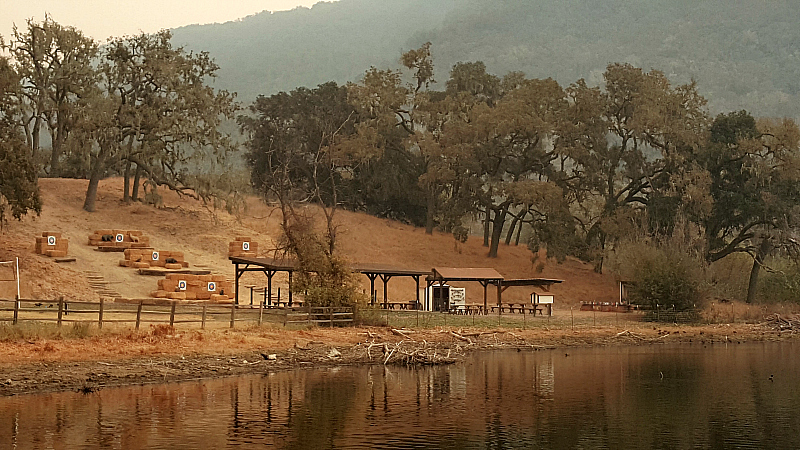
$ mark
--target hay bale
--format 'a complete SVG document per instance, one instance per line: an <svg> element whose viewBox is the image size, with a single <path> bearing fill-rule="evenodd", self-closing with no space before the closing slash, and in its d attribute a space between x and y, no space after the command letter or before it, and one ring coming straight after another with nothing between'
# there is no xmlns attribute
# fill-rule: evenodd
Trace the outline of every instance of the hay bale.
<svg viewBox="0 0 800 450"><path fill-rule="evenodd" d="M45 253L48 257L63 257L67 256L67 251L65 250L46 250Z"/></svg>
<svg viewBox="0 0 800 450"><path fill-rule="evenodd" d="M182 265L179 263L166 263L165 266L166 269L176 270L182 268Z"/></svg>
<svg viewBox="0 0 800 450"><path fill-rule="evenodd" d="M124 260L124 259L119 261L119 266L124 267L131 267L132 262L128 260Z"/></svg>
<svg viewBox="0 0 800 450"><path fill-rule="evenodd" d="M149 263L144 261L139 261L141 262L133 262L132 265L134 268L141 269L145 269L150 268L150 264Z"/></svg>
<svg viewBox="0 0 800 450"><path fill-rule="evenodd" d="M212 293L210 292L205 291L203 292L197 292L196 295L196 299L199 300L210 300Z"/></svg>
<svg viewBox="0 0 800 450"><path fill-rule="evenodd" d="M197 298L197 294L194 292L186 291L185 294L187 300L196 300Z"/></svg>
<svg viewBox="0 0 800 450"><path fill-rule="evenodd" d="M165 279L169 280L176 281L183 279L185 279L185 275L181 274L177 274L171 273L165 275Z"/></svg>
<svg viewBox="0 0 800 450"><path fill-rule="evenodd" d="M168 298L170 292L169 292L165 290L158 290L154 293L157 294L153 297L160 298Z"/></svg>
<svg viewBox="0 0 800 450"><path fill-rule="evenodd" d="M170 292L169 294L169 298L175 300L186 300L186 293L184 292Z"/></svg>

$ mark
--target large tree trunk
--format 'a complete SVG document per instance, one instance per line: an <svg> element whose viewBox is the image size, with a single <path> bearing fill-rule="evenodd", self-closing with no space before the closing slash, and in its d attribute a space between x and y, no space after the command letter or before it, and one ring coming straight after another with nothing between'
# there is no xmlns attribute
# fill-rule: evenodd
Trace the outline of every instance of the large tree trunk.
<svg viewBox="0 0 800 450"><path fill-rule="evenodd" d="M483 247L489 247L490 231L490 227L491 209L487 206L485 207L484 228L484 232Z"/></svg>
<svg viewBox="0 0 800 450"><path fill-rule="evenodd" d="M433 188L427 188L426 200L427 204L426 211L426 234L432 235L433 230L434 226L434 219L435 205L436 201L435 192Z"/></svg>
<svg viewBox="0 0 800 450"><path fill-rule="evenodd" d="M127 203L131 201L130 192L130 184L131 162L127 160L123 177L123 201Z"/></svg>
<svg viewBox="0 0 800 450"><path fill-rule="evenodd" d="M41 118L37 116L34 120L33 128L31 133L32 145L31 152L33 161L38 164L37 158L40 145L40 138ZM37 167L37 171L41 169L41 167Z"/></svg>
<svg viewBox="0 0 800 450"><path fill-rule="evenodd" d="M139 201L138 193L139 191L141 172L142 172L141 168L137 163L133 184L132 192L131 196L133 201Z"/></svg>
<svg viewBox="0 0 800 450"><path fill-rule="evenodd" d="M524 209L516 215L512 214L513 219L507 233L505 241L505 245L510 245L512 239L517 226L519 224L521 229L521 222L520 224L521 219L525 213Z"/></svg>
<svg viewBox="0 0 800 450"><path fill-rule="evenodd" d="M758 279L760 270L766 256L770 249L770 243L768 239L763 239L759 247L756 255L754 259L750 275L746 303L753 303L755 300L758 284Z"/></svg>
<svg viewBox="0 0 800 450"><path fill-rule="evenodd" d="M492 229L490 247L488 255L489 257L493 258L497 257L499 244L501 238L503 227L508 211L508 204L499 205L495 211L494 219L492 222Z"/></svg>
<svg viewBox="0 0 800 450"><path fill-rule="evenodd" d="M516 234L515 242L514 245L517 246L519 245L521 235L521 231L525 222L521 220L526 216L528 211L524 212L520 221Z"/></svg>
<svg viewBox="0 0 800 450"><path fill-rule="evenodd" d="M50 177L55 178L60 177L60 159L65 138L64 126L60 124L56 129L55 138L52 143L52 148L50 162L50 171L49 173Z"/></svg>
<svg viewBox="0 0 800 450"><path fill-rule="evenodd" d="M105 170L106 154L105 150L101 148L100 151L94 161L86 194L83 209L89 212L94 212L98 186L103 174Z"/></svg>

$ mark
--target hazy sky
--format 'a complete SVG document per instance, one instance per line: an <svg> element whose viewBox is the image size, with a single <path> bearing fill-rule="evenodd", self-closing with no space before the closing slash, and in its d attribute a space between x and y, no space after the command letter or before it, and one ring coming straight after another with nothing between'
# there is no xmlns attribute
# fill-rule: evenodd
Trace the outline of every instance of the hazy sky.
<svg viewBox="0 0 800 450"><path fill-rule="evenodd" d="M266 10L275 11L292 9L297 6L310 6L320 0L0 0L0 33L7 42L14 23L21 29L25 28L25 20L32 17L37 21L43 20L45 13L49 13L56 22L78 28L85 34L103 42L109 37L136 34L141 31L149 33L165 28L173 28L196 23L200 24L230 21Z"/></svg>

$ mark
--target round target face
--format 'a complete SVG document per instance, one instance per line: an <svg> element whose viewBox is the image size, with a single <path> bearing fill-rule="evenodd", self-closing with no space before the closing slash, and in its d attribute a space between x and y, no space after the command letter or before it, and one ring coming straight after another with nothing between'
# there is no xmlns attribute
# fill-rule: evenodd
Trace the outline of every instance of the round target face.
<svg viewBox="0 0 800 450"><path fill-rule="evenodd" d="M243 241L242 246L243 251L249 251L250 249L250 243L248 242L244 242Z"/></svg>
<svg viewBox="0 0 800 450"><path fill-rule="evenodd" d="M185 291L187 288L187 284L185 280L179 280L178 285L179 290L181 291Z"/></svg>
<svg viewBox="0 0 800 450"><path fill-rule="evenodd" d="M47 239L47 244L50 246L52 246L56 245L56 237L54 236L48 236Z"/></svg>
<svg viewBox="0 0 800 450"><path fill-rule="evenodd" d="M159 252L152 252L151 259L154 261L158 261L159 259Z"/></svg>
<svg viewBox="0 0 800 450"><path fill-rule="evenodd" d="M214 282L208 282L207 289L209 292L213 292L216 291L216 283Z"/></svg>
<svg viewBox="0 0 800 450"><path fill-rule="evenodd" d="M116 242L123 242L124 240L124 235L122 234L116 234L115 239Z"/></svg>

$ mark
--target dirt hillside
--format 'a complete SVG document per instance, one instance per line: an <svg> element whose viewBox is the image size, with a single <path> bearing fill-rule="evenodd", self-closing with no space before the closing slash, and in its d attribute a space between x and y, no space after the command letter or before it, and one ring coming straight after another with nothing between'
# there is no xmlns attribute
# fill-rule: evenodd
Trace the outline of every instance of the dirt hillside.
<svg viewBox="0 0 800 450"><path fill-rule="evenodd" d="M81 210L87 181L68 179L40 179L40 185L44 206L41 216L10 222L0 235L0 262L20 257L22 297L38 299L54 299L61 295L68 299L98 299L100 294L89 282L103 280L107 289L129 298L143 298L156 289L157 277L140 276L136 270L118 266L123 254L98 252L88 245L87 236L96 229L141 229L157 251L183 251L191 267L202 267L233 278L233 268L227 258L228 243L238 236L251 236L259 245L259 252L265 253L274 246L274 240L278 235L278 214L255 198L249 199L247 211L239 217L205 207L199 202L162 191L164 205L159 208L137 203L122 203L122 179L108 179L100 183L96 213ZM550 258L540 273L535 270L528 248L501 245L498 259L488 259L480 237L471 237L465 244L457 243L450 234L426 235L423 229L358 213L339 211L337 215L339 249L353 262L387 264L403 268L462 267L493 267L507 278L540 277L563 279L564 283L553 288L557 303L572 306L581 301L614 301L618 292L612 276L595 274L589 266L571 259L560 265ZM58 264L51 258L34 254L34 238L44 231L61 232L69 241L69 255L77 258L76 262ZM411 300L414 295L414 282L396 277L389 282L389 295L392 300ZM0 297L12 299L16 289L7 269L0 267ZM467 302L482 303L482 288L476 283L467 283ZM522 299L530 295L531 288L511 288L503 299ZM242 280L243 284L265 285L267 277L248 273ZM286 289L286 278L277 275L275 288ZM382 294L382 286L378 280L375 288ZM364 276L364 286L368 289L369 283Z"/></svg>

